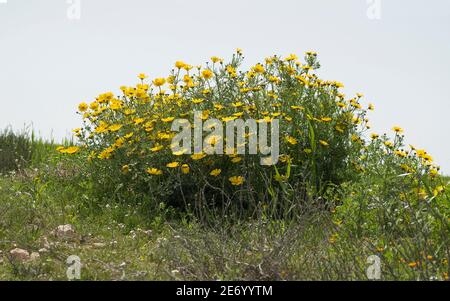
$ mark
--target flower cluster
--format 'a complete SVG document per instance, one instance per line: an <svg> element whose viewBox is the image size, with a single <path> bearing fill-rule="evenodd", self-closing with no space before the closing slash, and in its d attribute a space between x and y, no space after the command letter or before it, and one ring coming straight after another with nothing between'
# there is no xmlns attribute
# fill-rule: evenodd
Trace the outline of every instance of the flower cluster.
<svg viewBox="0 0 450 301"><path fill-rule="evenodd" d="M147 74L138 74L139 81L134 87L122 86L120 96L110 92L99 95L92 103L80 103L78 109L83 118L83 127L73 130L82 147L60 148L59 152L72 154L83 151L93 166L108 166L109 172L120 174L119 181L127 177L136 185L157 179L161 181L176 179L181 182L204 182L211 186L233 187L247 184L259 191L265 190L267 178L282 182L314 184L318 191L324 183L338 183L350 179L355 172L364 172L366 154L372 144L383 144L386 153L403 158L412 155L401 150L401 139L397 138L393 142L376 134L371 134L372 142L367 142L362 133L370 128L367 112L374 109L373 104L362 105L362 93L348 99L340 90L344 85L339 82L320 79L314 72L319 66L316 52L307 52L302 62L294 53L286 57L272 56L244 71L239 69L244 57L239 48L228 63L215 55L205 66L194 66L178 60L169 75L148 80ZM239 118L250 119L270 123L275 119L280 120L280 155L278 164L273 168L259 166L251 155L241 155L234 152L223 155L207 155L203 153L188 155L183 152L172 153L171 142L175 134L170 127L175 119L193 119L194 111L201 111L203 120L215 118L227 123ZM431 162L431 157L424 151L412 149L425 165ZM396 137L400 136L402 129L395 126ZM398 162L403 169L409 170L405 162ZM430 165L430 173L436 173L437 168Z"/></svg>

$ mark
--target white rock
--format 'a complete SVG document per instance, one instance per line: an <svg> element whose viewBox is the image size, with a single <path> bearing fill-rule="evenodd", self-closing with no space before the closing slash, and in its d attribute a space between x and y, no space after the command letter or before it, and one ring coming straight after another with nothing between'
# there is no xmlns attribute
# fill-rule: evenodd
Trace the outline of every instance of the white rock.
<svg viewBox="0 0 450 301"><path fill-rule="evenodd" d="M72 238L74 235L75 234L75 230L73 226L69 224L65 224L67 225L61 225L56 228L55 233L56 236L62 238Z"/></svg>
<svg viewBox="0 0 450 301"><path fill-rule="evenodd" d="M30 256L30 261L34 261L40 258L40 254L37 252L32 252Z"/></svg>
<svg viewBox="0 0 450 301"><path fill-rule="evenodd" d="M107 245L104 243L94 243L91 245L95 248L103 248Z"/></svg>
<svg viewBox="0 0 450 301"><path fill-rule="evenodd" d="M43 248L41 249L45 249L47 250L51 248L51 244L48 242L48 238L44 236L45 237L42 237Z"/></svg>
<svg viewBox="0 0 450 301"><path fill-rule="evenodd" d="M22 261L22 262L26 261L30 259L30 255L28 251L23 249L17 248L14 249L9 252L13 260Z"/></svg>

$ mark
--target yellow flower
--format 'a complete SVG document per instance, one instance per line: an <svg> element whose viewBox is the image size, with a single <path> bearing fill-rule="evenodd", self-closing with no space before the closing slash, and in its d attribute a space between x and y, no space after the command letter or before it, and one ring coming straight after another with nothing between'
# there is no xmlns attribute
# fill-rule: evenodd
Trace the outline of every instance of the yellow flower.
<svg viewBox="0 0 450 301"><path fill-rule="evenodd" d="M409 265L408 266L412 268L415 268L417 266L417 262L411 262L407 264Z"/></svg>
<svg viewBox="0 0 450 301"><path fill-rule="evenodd" d="M252 68L254 72L259 73L264 73L265 71L264 67L260 64L255 65L253 68Z"/></svg>
<svg viewBox="0 0 450 301"><path fill-rule="evenodd" d="M112 153L112 149L109 148L104 150L98 155L98 158L103 160L111 158Z"/></svg>
<svg viewBox="0 0 450 301"><path fill-rule="evenodd" d="M244 178L241 176L232 176L234 177L230 177L229 180L233 186L238 186L243 184L244 182Z"/></svg>
<svg viewBox="0 0 450 301"><path fill-rule="evenodd" d="M213 73L211 70L207 69L206 69L202 71L202 77L206 79L208 79L212 78L214 74Z"/></svg>
<svg viewBox="0 0 450 301"><path fill-rule="evenodd" d="M428 196L426 192L425 189L421 188L419 188L421 189L417 188L417 194L419 198L419 199L424 200L425 200L429 197Z"/></svg>
<svg viewBox="0 0 450 301"><path fill-rule="evenodd" d="M229 65L226 68L226 70L230 76L235 77L237 76L236 70L233 66Z"/></svg>
<svg viewBox="0 0 450 301"><path fill-rule="evenodd" d="M269 81L274 83L278 83L282 80L281 79L275 76L269 76Z"/></svg>
<svg viewBox="0 0 450 301"><path fill-rule="evenodd" d="M214 104L214 108L219 111L223 109L225 107L223 105L219 104Z"/></svg>
<svg viewBox="0 0 450 301"><path fill-rule="evenodd" d="M399 150L397 150L394 152L397 156L405 158L406 156L407 158L407 153L403 151Z"/></svg>
<svg viewBox="0 0 450 301"><path fill-rule="evenodd" d="M235 116L231 116L229 117L223 117L222 120L223 122L227 122L232 121L238 118Z"/></svg>
<svg viewBox="0 0 450 301"><path fill-rule="evenodd" d="M142 73L138 75L138 78L142 80L146 79L147 77L147 75L143 73Z"/></svg>
<svg viewBox="0 0 450 301"><path fill-rule="evenodd" d="M124 114L128 116L129 115L133 114L137 111L130 109L126 109L124 112Z"/></svg>
<svg viewBox="0 0 450 301"><path fill-rule="evenodd" d="M88 104L87 104L84 102L83 102L79 104L78 109L80 112L84 112L87 111L88 107L89 108Z"/></svg>
<svg viewBox="0 0 450 301"><path fill-rule="evenodd" d="M204 110L206 111L202 111L202 114L201 119L204 120L208 119L210 111L208 110Z"/></svg>
<svg viewBox="0 0 450 301"><path fill-rule="evenodd" d="M339 132L340 133L344 133L344 128L342 126L338 125L336 125L335 128L335 130Z"/></svg>
<svg viewBox="0 0 450 301"><path fill-rule="evenodd" d="M295 138L291 136L287 136L286 139L286 140L289 144L294 145L298 144L297 138L296 140Z"/></svg>
<svg viewBox="0 0 450 301"><path fill-rule="evenodd" d="M404 130L400 127L399 126L395 126L391 129L395 132L398 133L403 133Z"/></svg>
<svg viewBox="0 0 450 301"><path fill-rule="evenodd" d="M336 234L332 234L329 238L328 241L332 244L334 244L337 240L339 238L339 234L335 233Z"/></svg>
<svg viewBox="0 0 450 301"><path fill-rule="evenodd" d="M187 71L191 70L193 67L192 65L187 64L186 63L183 67L184 70Z"/></svg>
<svg viewBox="0 0 450 301"><path fill-rule="evenodd" d="M113 110L118 110L122 108L123 106L123 102L119 100L116 99L111 102L110 108Z"/></svg>
<svg viewBox="0 0 450 301"><path fill-rule="evenodd" d="M121 169L124 174L127 174L130 170L130 169L129 165L123 165Z"/></svg>
<svg viewBox="0 0 450 301"><path fill-rule="evenodd" d="M176 61L175 66L176 68L181 69L185 67L186 65L187 64L182 61Z"/></svg>
<svg viewBox="0 0 450 301"><path fill-rule="evenodd" d="M215 145L220 141L221 137L220 135L212 135L214 136L209 136L206 138L205 139L205 143L212 145Z"/></svg>
<svg viewBox="0 0 450 301"><path fill-rule="evenodd" d="M422 158L425 162L432 162L433 160L434 159L430 156L432 155L430 155L426 153L426 154L423 155Z"/></svg>
<svg viewBox="0 0 450 301"><path fill-rule="evenodd" d="M101 134L102 133L106 132L108 129L108 125L106 123L102 123L97 127L96 127L94 131L97 133Z"/></svg>
<svg viewBox="0 0 450 301"><path fill-rule="evenodd" d="M163 172L160 170L156 168L149 168L145 171L149 174L154 175L161 175Z"/></svg>
<svg viewBox="0 0 450 301"><path fill-rule="evenodd" d="M195 104L199 104L203 102L205 100L203 99L196 98L192 99L192 102Z"/></svg>
<svg viewBox="0 0 450 301"><path fill-rule="evenodd" d="M172 163L168 163L166 166L169 168L175 168L179 166L179 162L170 162Z"/></svg>
<svg viewBox="0 0 450 301"><path fill-rule="evenodd" d="M168 140L174 137L172 136L174 135L172 135L168 133L162 132L158 132L158 138L162 140Z"/></svg>
<svg viewBox="0 0 450 301"><path fill-rule="evenodd" d="M165 78L157 78L153 80L153 84L158 87L159 87L165 84L166 80Z"/></svg>
<svg viewBox="0 0 450 301"><path fill-rule="evenodd" d="M300 106L294 106L294 105L290 107L294 110L304 110L304 107Z"/></svg>
<svg viewBox="0 0 450 301"><path fill-rule="evenodd" d="M194 160L200 160L206 157L206 154L202 153L200 154L194 154L190 157Z"/></svg>
<svg viewBox="0 0 450 301"><path fill-rule="evenodd" d="M323 117L322 116L321 121L325 122L329 122L333 119L332 118L328 117Z"/></svg>
<svg viewBox="0 0 450 301"><path fill-rule="evenodd" d="M70 147L66 149L65 149L64 153L70 154L74 154L78 152L79 152L79 147L73 146L71 147Z"/></svg>
<svg viewBox="0 0 450 301"><path fill-rule="evenodd" d="M174 82L176 77L172 75L168 76L166 80L169 84L173 84Z"/></svg>
<svg viewBox="0 0 450 301"><path fill-rule="evenodd" d="M375 133L372 133L371 135L371 139L375 140L375 139L379 138L379 135Z"/></svg>
<svg viewBox="0 0 450 301"><path fill-rule="evenodd" d="M289 56L284 59L287 61L294 61L298 59L298 56L294 54L290 54Z"/></svg>
<svg viewBox="0 0 450 301"><path fill-rule="evenodd" d="M240 157L236 157L231 160L233 164L234 163L238 163L242 161L242 158Z"/></svg>
<svg viewBox="0 0 450 301"><path fill-rule="evenodd" d="M344 88L344 84L340 82L333 82L333 85L337 88Z"/></svg>
<svg viewBox="0 0 450 301"><path fill-rule="evenodd" d="M218 63L218 62L222 63L223 61L223 59L216 56L212 56L214 57L211 57L212 62L214 63Z"/></svg>
<svg viewBox="0 0 450 301"><path fill-rule="evenodd" d="M336 102L336 105L341 108L345 108L346 106L346 104L341 102Z"/></svg>
<svg viewBox="0 0 450 301"><path fill-rule="evenodd" d="M220 170L222 169L215 169L211 171L210 174L211 176L216 177L220 175L222 171Z"/></svg>
<svg viewBox="0 0 450 301"><path fill-rule="evenodd" d="M374 106L371 102L368 106L368 110L373 111L374 110Z"/></svg>
<svg viewBox="0 0 450 301"><path fill-rule="evenodd" d="M360 109L362 108L361 104L357 103L358 102L351 101L351 106L355 108Z"/></svg>
<svg viewBox="0 0 450 301"><path fill-rule="evenodd" d="M98 109L99 105L95 100L94 102L93 102L89 105L90 109L95 111L96 110Z"/></svg>
<svg viewBox="0 0 450 301"><path fill-rule="evenodd" d="M189 165L185 164L183 164L181 168L182 172L185 174L189 174L190 170Z"/></svg>
<svg viewBox="0 0 450 301"><path fill-rule="evenodd" d="M403 170L408 173L411 172L415 171L414 170L406 164L401 164L400 166L402 169Z"/></svg>
<svg viewBox="0 0 450 301"><path fill-rule="evenodd" d="M323 140L319 140L320 144L324 146L329 146L329 143L328 142Z"/></svg>
<svg viewBox="0 0 450 301"><path fill-rule="evenodd" d="M169 117L165 118L163 118L160 120L166 123L171 122L176 118L173 117Z"/></svg>
<svg viewBox="0 0 450 301"><path fill-rule="evenodd" d="M393 147L394 145L394 143L390 141L386 141L385 143L384 141L384 145L388 147Z"/></svg>
<svg viewBox="0 0 450 301"><path fill-rule="evenodd" d="M182 149L182 150L175 152L173 152L173 155L178 156L180 156L184 154L189 150L187 149Z"/></svg>
<svg viewBox="0 0 450 301"><path fill-rule="evenodd" d="M162 150L164 148L163 145L157 145L152 148L149 149L153 152L156 152Z"/></svg>
<svg viewBox="0 0 450 301"><path fill-rule="evenodd" d="M122 138L117 138L115 144L114 142L114 146L119 147L123 146L126 140L125 139L125 138L120 137Z"/></svg>
<svg viewBox="0 0 450 301"><path fill-rule="evenodd" d="M138 125L144 122L146 120L143 118L135 118L133 121L135 125Z"/></svg>
<svg viewBox="0 0 450 301"><path fill-rule="evenodd" d="M294 77L305 85L310 85L310 82L305 77L301 76L296 76Z"/></svg>
<svg viewBox="0 0 450 301"><path fill-rule="evenodd" d="M109 126L108 130L112 132L115 132L119 130L124 126L120 124L115 124L110 126Z"/></svg>

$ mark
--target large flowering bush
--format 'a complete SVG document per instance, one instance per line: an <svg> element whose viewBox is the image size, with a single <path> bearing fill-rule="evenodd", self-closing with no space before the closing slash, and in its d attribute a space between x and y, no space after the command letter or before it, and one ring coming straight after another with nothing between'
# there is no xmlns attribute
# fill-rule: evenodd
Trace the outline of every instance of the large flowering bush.
<svg viewBox="0 0 450 301"><path fill-rule="evenodd" d="M137 86L121 88L122 94L104 93L91 103L80 103L79 110L83 117L83 127L74 130L80 142L80 147L60 148L60 152L72 154L81 152L87 156L90 177L96 181L95 190L111 197L112 192L120 198L138 196L175 205L193 205L198 208L210 205L226 207L232 204L245 208L255 208L255 204L268 203L286 209L300 206L302 202L323 195L338 184L357 179L376 166L388 166L392 173L411 173L434 177L438 171L425 151L413 148L408 152L403 149L402 128L395 127L395 140L389 140L387 136L371 135L371 139L364 139L364 133L370 128L366 113L374 108L372 104L362 104L362 94L349 98L340 92L343 83L320 79L314 72L319 66L316 53L307 52L302 62L293 54L284 58L273 56L245 71L239 70L244 57L238 49L230 62L226 63L220 58L214 57L204 66L192 66L178 60L168 76L149 80L145 74L140 74ZM271 123L275 119L279 119L280 156L276 165L261 166L259 155L241 155L236 153L220 155L190 154L171 151L172 138L177 134L170 129L174 119L188 119L193 125L194 111L201 111L202 119L216 118L225 123L239 118Z"/></svg>

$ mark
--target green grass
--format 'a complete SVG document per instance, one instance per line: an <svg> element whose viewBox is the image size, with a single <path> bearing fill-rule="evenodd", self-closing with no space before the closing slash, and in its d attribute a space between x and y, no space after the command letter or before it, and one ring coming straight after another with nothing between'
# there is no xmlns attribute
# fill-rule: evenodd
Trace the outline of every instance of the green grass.
<svg viewBox="0 0 450 301"><path fill-rule="evenodd" d="M38 166L50 159L50 157L56 146L54 140L52 139L48 141L36 136L34 130L27 127L20 131L13 131L11 127L8 127L0 132L0 174L6 174L13 171L19 171ZM65 138L63 144L68 145L74 142Z"/></svg>
<svg viewBox="0 0 450 301"><path fill-rule="evenodd" d="M31 163L32 159L32 148L31 143L26 134L22 132L18 134L14 133L10 128L8 128L0 132L0 173L4 173L16 170L23 166L27 166Z"/></svg>
<svg viewBox="0 0 450 301"><path fill-rule="evenodd" d="M89 206L94 202L85 191L83 181L77 175L49 169L31 175L0 178L0 185L0 280L66 280L66 260L71 255L80 256L82 263L82 280L230 280L343 280L366 279L367 257L375 253L384 259L382 279L423 279L424 275L439 277L445 267L442 263L443 258L436 257L426 263L423 270L409 268L392 254L378 252L370 238L343 231L339 242L331 242L329 238L340 228L333 221L332 214L326 211L317 211L304 216L295 222L268 219L263 216L259 219L237 222L224 218L211 225L202 224L189 217L182 219L171 219L169 210L162 209L150 218L144 206L132 206L113 202L94 207ZM40 252L40 258L33 262L20 263L9 260L8 251L17 247L33 252ZM51 233L57 226L70 223L76 228L76 236L68 241L57 237ZM442 254L437 249L429 251ZM397 238L396 242L400 245L402 240Z"/></svg>
<svg viewBox="0 0 450 301"><path fill-rule="evenodd" d="M49 182L27 179L2 179L0 185L1 190L0 215L0 250L4 250L0 268L0 279L15 280L66 280L66 258L71 255L79 256L83 264L82 279L106 280L177 280L181 279L198 280L235 279L258 280L305 279L340 279L362 277L361 271L355 265L354 258L348 258L348 267L353 273L346 275L332 268L333 264L345 264L323 261L323 256L336 256L320 252L330 252L326 228L315 224L312 217L296 225L288 225L280 221L260 220L231 224L224 221L214 226L205 226L192 221L169 221L163 211L160 216L150 221L143 212L127 206L113 204L99 208L97 214L88 213L82 204L89 200L77 187L69 185L70 179ZM20 263L8 260L7 252L16 246L35 253L43 248L47 249L36 262ZM55 237L51 232L59 225L68 223L74 225L77 234L74 239L67 241Z"/></svg>
<svg viewBox="0 0 450 301"><path fill-rule="evenodd" d="M66 280L67 258L72 255L79 256L82 263L81 280L342 280L366 280L367 258L372 255L379 256L382 263L381 280L444 280L449 271L450 245L448 211L449 198L447 189L436 197L420 201L411 197L410 187L414 187L416 179L396 176L380 177L382 166L365 175L363 181L346 183L328 194L311 201L312 206L303 203L304 212L292 218L275 218L270 207L261 207L259 212L248 219L217 215L213 212L203 212L212 215L205 219L188 212L181 212L162 203L149 202L144 199L123 200L111 190L108 198L98 196L94 193L97 188L83 170L84 163L75 157L63 157L55 152L56 145L30 135L13 133L9 130L0 135L0 148L8 151L8 159L3 157L1 162L9 172L0 175L0 280ZM26 249L29 253L38 252L40 256L33 261L20 262L11 258L10 251L15 248ZM76 235L66 240L54 235L54 229L63 224L73 224ZM292 202L299 202L298 194L292 186L284 185L282 197L290 197ZM21 165L8 165L10 158L26 158ZM449 178L441 177L434 180L446 186ZM398 198L402 193L409 196L404 199ZM272 193L280 193L272 188Z"/></svg>

